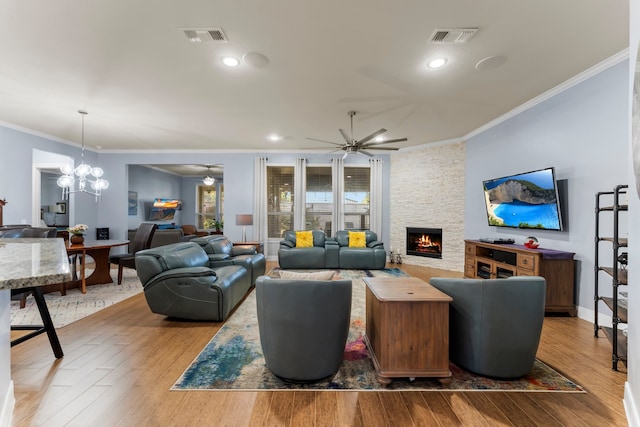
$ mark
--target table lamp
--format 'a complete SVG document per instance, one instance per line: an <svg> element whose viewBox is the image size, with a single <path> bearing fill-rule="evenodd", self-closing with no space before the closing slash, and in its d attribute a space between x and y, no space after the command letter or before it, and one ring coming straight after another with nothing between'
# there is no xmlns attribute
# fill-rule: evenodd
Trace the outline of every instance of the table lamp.
<svg viewBox="0 0 640 427"><path fill-rule="evenodd" d="M243 226L242 242L246 242L246 226L249 226L253 225L253 215L251 214L237 214L236 217L236 225Z"/></svg>

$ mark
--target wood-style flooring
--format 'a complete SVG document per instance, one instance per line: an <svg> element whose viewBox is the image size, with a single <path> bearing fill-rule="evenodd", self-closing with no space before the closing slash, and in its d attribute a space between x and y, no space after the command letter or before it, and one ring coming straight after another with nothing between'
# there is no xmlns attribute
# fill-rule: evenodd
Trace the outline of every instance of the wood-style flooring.
<svg viewBox="0 0 640 427"><path fill-rule="evenodd" d="M169 391L170 387L218 330L222 324L174 321L150 312L142 294L57 330L66 356L56 361L44 334L11 349L11 368L15 391L14 426L381 426L627 426L622 400L626 373L611 370L611 348L606 338L594 338L592 324L578 318L546 317L538 357L586 388L586 394L507 392L395 392L269 391L246 392L234 391ZM401 268L411 275L424 278L451 273L402 264Z"/></svg>

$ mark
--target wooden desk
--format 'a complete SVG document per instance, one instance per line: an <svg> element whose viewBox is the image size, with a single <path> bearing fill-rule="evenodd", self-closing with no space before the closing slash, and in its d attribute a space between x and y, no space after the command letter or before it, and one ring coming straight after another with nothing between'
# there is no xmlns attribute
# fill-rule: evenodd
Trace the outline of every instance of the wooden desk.
<svg viewBox="0 0 640 427"><path fill-rule="evenodd" d="M252 241L248 241L246 242L233 242L234 247L235 246L253 246L256 248L256 252L259 253L263 253L264 251L264 246L263 242Z"/></svg>
<svg viewBox="0 0 640 427"><path fill-rule="evenodd" d="M60 283L70 280L71 276L69 263L63 239L17 238L19 239L0 239L0 283L0 291L20 292L25 291L31 291L33 295L44 325L11 325L10 330L28 330L32 332L11 341L11 347L43 333L47 333L52 349L56 358L63 358L63 353L43 295L41 287L45 285ZM7 307L0 307L0 311L9 310L10 306L7 297ZM1 359L5 360L4 353ZM10 358L6 357L7 364Z"/></svg>
<svg viewBox="0 0 640 427"><path fill-rule="evenodd" d="M89 285L110 283L114 282L110 275L109 260L110 249L113 247L129 245L129 240L85 240L83 244L71 244L67 242L66 250L69 255L79 254L81 260L80 285L82 293L86 293L86 286ZM95 269L89 277L85 277L86 255L91 256L95 262Z"/></svg>
<svg viewBox="0 0 640 427"><path fill-rule="evenodd" d="M391 383L391 377L450 377L449 362L449 304L452 298L420 279L411 277L389 278L367 278L363 279L367 285L366 294L366 329L365 342L370 351L378 379L383 384Z"/></svg>

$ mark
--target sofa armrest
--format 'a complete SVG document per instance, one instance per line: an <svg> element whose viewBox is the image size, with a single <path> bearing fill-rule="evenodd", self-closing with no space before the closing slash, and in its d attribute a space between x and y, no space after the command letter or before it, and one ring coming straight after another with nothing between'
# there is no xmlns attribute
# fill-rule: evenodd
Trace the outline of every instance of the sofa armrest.
<svg viewBox="0 0 640 427"><path fill-rule="evenodd" d="M231 258L232 257L228 254L207 254L209 259L209 263L227 260L230 260Z"/></svg>
<svg viewBox="0 0 640 427"><path fill-rule="evenodd" d="M235 257L235 256L242 255L252 255L257 253L256 249L254 246L248 245L234 245L232 249L231 255Z"/></svg>
<svg viewBox="0 0 640 427"><path fill-rule="evenodd" d="M206 267L185 267L165 271L155 276L148 282L144 284L144 288L146 289L164 280L186 278L213 277L215 281L216 272L210 268Z"/></svg>
<svg viewBox="0 0 640 427"><path fill-rule="evenodd" d="M283 240L281 241L280 242L280 248L287 249L294 248L295 246L296 245L292 242L288 240Z"/></svg>
<svg viewBox="0 0 640 427"><path fill-rule="evenodd" d="M379 241L373 241L369 243L368 242L367 247L372 248L376 248L378 247L383 248L384 246L383 242Z"/></svg>

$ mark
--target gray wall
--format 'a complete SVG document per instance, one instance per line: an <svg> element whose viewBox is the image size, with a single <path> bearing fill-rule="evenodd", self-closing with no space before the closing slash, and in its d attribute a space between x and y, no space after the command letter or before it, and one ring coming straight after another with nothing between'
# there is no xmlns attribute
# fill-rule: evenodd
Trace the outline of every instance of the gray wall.
<svg viewBox="0 0 640 427"><path fill-rule="evenodd" d="M467 141L466 147L465 204L465 238L473 239L486 236L511 237L521 244L528 235L536 235L542 247L574 252L577 262L577 300L580 316L592 320L594 285L594 209L596 192L612 190L615 185L627 183L628 133L628 63L624 61L556 96ZM481 181L511 174L544 168L550 166L556 167L556 179L568 181L568 202L565 208L567 230L561 232L508 229L488 226ZM604 224L603 234L608 232Z"/></svg>
<svg viewBox="0 0 640 427"><path fill-rule="evenodd" d="M136 191L138 194L138 206L137 215L128 216L128 229L136 229L141 222L147 221L153 202L154 198L173 198L182 199L182 178L178 176L143 166L135 165L129 165L128 170L129 180L128 191ZM182 225L182 211L177 211L173 221L178 225Z"/></svg>

